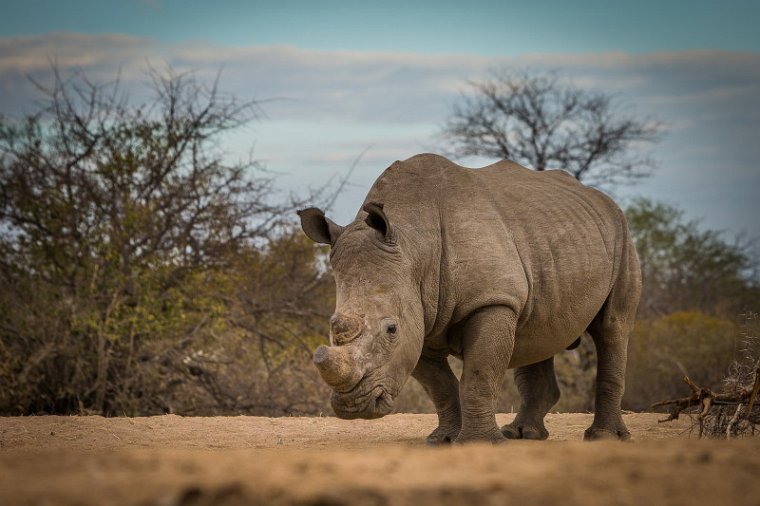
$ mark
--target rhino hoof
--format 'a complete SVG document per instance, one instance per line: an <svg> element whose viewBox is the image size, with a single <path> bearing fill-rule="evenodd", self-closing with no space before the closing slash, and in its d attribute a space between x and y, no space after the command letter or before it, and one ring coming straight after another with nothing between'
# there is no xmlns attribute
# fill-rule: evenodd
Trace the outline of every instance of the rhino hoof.
<svg viewBox="0 0 760 506"><path fill-rule="evenodd" d="M591 427L584 432L584 441L612 440L630 441L632 435L626 430L610 430Z"/></svg>
<svg viewBox="0 0 760 506"><path fill-rule="evenodd" d="M502 434L508 439L544 440L548 439L549 433L545 428L541 427L516 425L509 424L502 427L501 430Z"/></svg>
<svg viewBox="0 0 760 506"><path fill-rule="evenodd" d="M429 446L435 446L448 445L452 443L454 439L449 436L433 436L431 433L426 439L426 444Z"/></svg>
<svg viewBox="0 0 760 506"><path fill-rule="evenodd" d="M446 445L450 444L455 440L459 430L449 430L439 427L426 437L426 445L433 446Z"/></svg>
<svg viewBox="0 0 760 506"><path fill-rule="evenodd" d="M507 440L504 436L498 429L494 428L494 430L485 434L474 434L468 435L460 433L458 437L454 441L455 444L461 444L473 442L489 442L493 444L498 444L506 442Z"/></svg>

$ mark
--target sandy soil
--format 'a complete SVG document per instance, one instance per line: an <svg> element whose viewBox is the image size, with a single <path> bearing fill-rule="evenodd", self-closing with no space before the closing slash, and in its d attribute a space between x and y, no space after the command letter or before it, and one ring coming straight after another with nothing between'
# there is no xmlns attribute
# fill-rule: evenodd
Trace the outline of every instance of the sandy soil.
<svg viewBox="0 0 760 506"><path fill-rule="evenodd" d="M688 439L688 421L659 425L655 414L625 414L635 442L581 442L583 430L591 423L591 414L554 414L546 419L551 439L545 442L513 441L497 447L480 444L428 449L422 440L435 425L434 415L393 415L377 421L344 421L333 418L269 418L241 417L189 418L166 416L145 418L57 417L0 418L0 504L70 505L129 504L143 505L268 504L338 505L433 504L538 504L542 505L655 504L760 505L760 437L731 442ZM513 415L500 415L499 423L507 423Z"/></svg>

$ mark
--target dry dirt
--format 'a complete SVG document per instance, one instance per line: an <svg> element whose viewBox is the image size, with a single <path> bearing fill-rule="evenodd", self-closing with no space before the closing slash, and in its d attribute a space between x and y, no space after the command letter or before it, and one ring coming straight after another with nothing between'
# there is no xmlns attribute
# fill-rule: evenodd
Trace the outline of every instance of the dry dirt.
<svg viewBox="0 0 760 506"><path fill-rule="evenodd" d="M655 414L628 414L624 416L634 438L632 443L604 442L582 443L582 431L590 424L591 414L556 414L548 416L549 442L514 441L498 446L476 444L441 448L426 448L423 437L435 426L435 416L399 414L374 421L344 421L333 418L277 418L237 417L185 418L173 415L147 418L51 417L0 418L0 504L74 505L131 504L143 505L264 504L340 505L431 504L538 504L543 505L650 504L760 505L760 438L731 441L700 440L688 437L688 420L660 425ZM499 423L508 423L513 415L499 415Z"/></svg>

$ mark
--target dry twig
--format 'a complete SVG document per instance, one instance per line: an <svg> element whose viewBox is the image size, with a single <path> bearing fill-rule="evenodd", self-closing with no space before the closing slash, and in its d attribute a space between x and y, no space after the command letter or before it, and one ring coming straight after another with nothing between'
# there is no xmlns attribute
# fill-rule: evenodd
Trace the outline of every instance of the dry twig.
<svg viewBox="0 0 760 506"><path fill-rule="evenodd" d="M659 422L667 422L678 419L681 414L693 407L697 411L687 412L688 416L695 415L699 428L699 437L713 436L730 438L732 434L736 436L747 432L756 433L756 427L760 422L760 409L760 405L755 405L760 389L760 360L758 360L754 372L754 380L751 387L743 387L737 388L730 392L716 393L708 388L699 387L687 375L683 377L684 382L688 385L692 392L688 397L658 402L650 406L654 408L668 406L672 406L670 414ZM728 416L733 410L733 416Z"/></svg>

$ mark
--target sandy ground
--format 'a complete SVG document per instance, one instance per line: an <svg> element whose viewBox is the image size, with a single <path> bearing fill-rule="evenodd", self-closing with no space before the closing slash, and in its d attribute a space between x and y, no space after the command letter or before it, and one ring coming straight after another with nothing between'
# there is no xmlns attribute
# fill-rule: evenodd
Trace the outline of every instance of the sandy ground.
<svg viewBox="0 0 760 506"><path fill-rule="evenodd" d="M548 416L549 442L513 441L497 446L479 444L438 448L425 447L424 436L435 427L435 415L400 415L371 421L344 421L333 418L268 418L244 417L186 418L175 416L141 418L59 417L0 418L0 504L71 505L130 504L143 505L268 504L337 505L434 504L538 504L543 505L652 504L760 505L760 438L731 441L706 441L688 437L688 421L659 425L655 414L624 415L635 442L581 442L582 432L591 423L591 414L557 414ZM513 415L499 415L499 423L508 423Z"/></svg>

